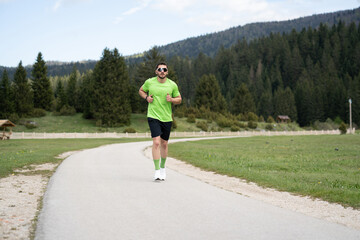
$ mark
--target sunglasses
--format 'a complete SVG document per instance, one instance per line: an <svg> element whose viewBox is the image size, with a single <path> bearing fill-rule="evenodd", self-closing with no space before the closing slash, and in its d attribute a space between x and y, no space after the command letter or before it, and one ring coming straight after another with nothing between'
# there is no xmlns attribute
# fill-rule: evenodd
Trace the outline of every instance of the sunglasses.
<svg viewBox="0 0 360 240"><path fill-rule="evenodd" d="M167 68L158 68L157 71L162 72L167 72L168 71Z"/></svg>

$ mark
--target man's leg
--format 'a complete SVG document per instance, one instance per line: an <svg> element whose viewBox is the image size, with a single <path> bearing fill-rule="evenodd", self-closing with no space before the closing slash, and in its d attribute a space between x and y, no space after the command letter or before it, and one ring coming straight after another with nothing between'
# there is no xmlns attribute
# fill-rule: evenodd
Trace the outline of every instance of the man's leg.
<svg viewBox="0 0 360 240"><path fill-rule="evenodd" d="M165 180L166 179L166 175L165 164L168 152L168 141L161 138L160 141L160 153L161 157L160 170L160 178L161 180Z"/></svg>
<svg viewBox="0 0 360 240"><path fill-rule="evenodd" d="M160 167L163 168L165 168L165 164L168 153L168 141L163 139L160 139L160 151L161 159L161 163Z"/></svg>
<svg viewBox="0 0 360 240"><path fill-rule="evenodd" d="M160 150L160 136L156 137L153 138L152 154L155 167L155 170L160 170L160 155L161 157Z"/></svg>

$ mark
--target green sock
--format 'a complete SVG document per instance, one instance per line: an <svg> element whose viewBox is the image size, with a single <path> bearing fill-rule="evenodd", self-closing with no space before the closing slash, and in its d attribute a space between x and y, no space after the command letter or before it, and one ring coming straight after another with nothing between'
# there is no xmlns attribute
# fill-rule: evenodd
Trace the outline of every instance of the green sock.
<svg viewBox="0 0 360 240"><path fill-rule="evenodd" d="M154 159L153 162L154 160L155 170L159 170L160 168L160 159Z"/></svg>
<svg viewBox="0 0 360 240"><path fill-rule="evenodd" d="M166 158L162 158L161 156L161 161L160 166L161 168L165 168L165 166Z"/></svg>

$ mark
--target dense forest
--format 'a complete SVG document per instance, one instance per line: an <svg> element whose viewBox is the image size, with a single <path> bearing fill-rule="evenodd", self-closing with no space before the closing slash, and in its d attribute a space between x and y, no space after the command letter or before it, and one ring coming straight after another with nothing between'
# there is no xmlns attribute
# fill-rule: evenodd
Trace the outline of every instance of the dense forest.
<svg viewBox="0 0 360 240"><path fill-rule="evenodd" d="M21 118L42 115L46 109L63 115L81 112L85 118L96 118L98 126L116 126L130 124L130 113L146 112L146 104L138 95L138 90L146 79L153 76L156 63L160 61L167 61L169 66L169 78L178 83L183 99L183 104L175 109L175 113L205 113L202 117L217 121L228 119L245 119L254 115L263 119L275 118L279 115L287 115L301 126L309 126L316 121L324 121L328 119L349 122L349 99L352 98L352 108L353 122L360 125L360 24L355 22L348 23L341 21L331 26L321 23L318 28L307 27L298 31L294 29L288 33L275 33L248 41L245 37L230 47L221 46L213 57L201 52L194 58L179 56L167 56L161 53L160 48L155 47L146 52L140 61L129 61L116 50L104 49L102 58L94 63L94 68L81 72L78 65L72 65L71 73L64 76L51 76L40 52L29 74L20 62L12 77L6 69L2 72L0 84L0 118L8 118L16 122Z"/></svg>
<svg viewBox="0 0 360 240"><path fill-rule="evenodd" d="M308 125L317 120L325 121L327 118L334 119L339 116L344 121L348 119L348 99L353 98L353 119L359 125L360 79L360 27L354 23L347 25L341 22L331 27L321 24L318 29L303 29L299 32L294 30L288 34L274 34L248 42L244 39L230 48L221 48L213 58L207 56L201 53L193 60L177 57L172 58L170 62L176 73L183 96L192 105L196 104L196 89L199 79L205 74L213 74L216 78L227 103L228 110L234 114L244 113L248 111L257 113L265 118L269 116L288 115L302 126ZM254 106L250 109L242 110L239 106L243 100L239 99L245 95L249 97L247 106Z"/></svg>

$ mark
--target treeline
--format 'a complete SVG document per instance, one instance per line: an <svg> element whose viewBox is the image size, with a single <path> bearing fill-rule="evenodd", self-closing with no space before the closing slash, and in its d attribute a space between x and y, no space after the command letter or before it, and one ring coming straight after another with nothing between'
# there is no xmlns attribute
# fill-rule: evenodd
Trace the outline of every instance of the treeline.
<svg viewBox="0 0 360 240"><path fill-rule="evenodd" d="M169 65L169 78L178 83L183 99L183 103L179 110L185 112L183 107L193 107L204 111L217 113L228 118L235 115L240 119L244 116L256 114L261 119L275 118L279 115L287 115L302 126L308 126L319 120L336 119L349 122L348 99L352 99L352 109L353 121L360 125L360 26L353 23L346 25L343 21L330 27L322 24L316 29L308 28L286 34L275 34L248 42L245 38L229 48L222 47L213 58L201 53L194 59L176 56L166 59L156 47L147 52L140 63L135 62L126 64L125 58L120 55L116 49L112 50L105 49L102 56L93 69L81 74L75 67L70 75L61 77L45 77L48 73L40 52L32 71L31 79L28 79L21 63L17 67L12 84L5 70L0 83L0 118L22 117L41 112L41 109L54 111L58 114L70 114L82 111L84 118L96 118L98 126L116 126L130 123L130 112L146 112L147 105L138 95L138 90L146 79L155 75L154 68L159 61L167 61Z"/></svg>
<svg viewBox="0 0 360 240"><path fill-rule="evenodd" d="M307 28L298 32L294 30L288 34L275 34L248 42L244 39L230 48L221 48L213 58L207 56L201 53L193 60L188 58L174 57L170 61L176 73L183 96L187 104L199 106L197 88L201 81L202 76L211 74L215 77L227 104L226 109L234 114L254 112L266 119L268 116L287 115L302 126L309 125L317 120L324 121L328 118L333 119L338 117L347 122L349 118L349 97L353 100L352 110L354 122L360 125L360 27L354 23L347 25L342 22L330 27L321 23L318 29ZM204 91L204 100L208 92Z"/></svg>

